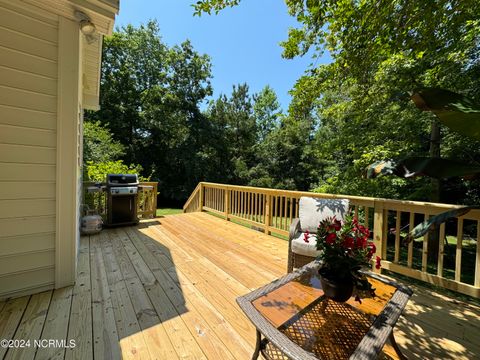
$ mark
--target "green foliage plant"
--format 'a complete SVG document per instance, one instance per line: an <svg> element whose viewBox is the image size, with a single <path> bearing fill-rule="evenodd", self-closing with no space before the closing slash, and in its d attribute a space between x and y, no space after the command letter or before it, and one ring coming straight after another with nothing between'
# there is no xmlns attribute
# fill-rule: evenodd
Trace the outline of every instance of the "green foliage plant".
<svg viewBox="0 0 480 360"><path fill-rule="evenodd" d="M122 160L117 160L115 161L95 162L91 161L87 162L87 180L95 182L104 182L107 174L139 174L139 181L148 181L150 178L141 176L142 168L140 165L128 165L124 164Z"/></svg>
<svg viewBox="0 0 480 360"><path fill-rule="evenodd" d="M433 112L439 120L454 131L466 137L476 139L480 138L480 106L470 99L460 94L447 90L435 88L416 90L411 97L416 106L423 111ZM379 175L395 175L407 178L417 176L427 176L436 178L461 177L470 177L480 173L480 166L448 159L436 158L405 157L404 159L379 161L369 166L367 170L367 176L373 178ZM407 235L406 240L411 241L425 234L451 218L464 215L472 209L478 208L478 206L467 206L445 212L432 217L419 224Z"/></svg>
<svg viewBox="0 0 480 360"><path fill-rule="evenodd" d="M84 162L99 162L112 161L117 159L124 155L125 147L118 141L113 138L113 135L107 127L102 126L99 121L93 122L85 121L83 128L83 156Z"/></svg>

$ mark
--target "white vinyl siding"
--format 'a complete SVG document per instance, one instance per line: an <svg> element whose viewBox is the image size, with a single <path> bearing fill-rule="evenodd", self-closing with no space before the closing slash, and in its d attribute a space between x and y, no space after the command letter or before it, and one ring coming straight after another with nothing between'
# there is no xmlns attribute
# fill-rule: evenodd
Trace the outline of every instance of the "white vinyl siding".
<svg viewBox="0 0 480 360"><path fill-rule="evenodd" d="M56 161L57 144L56 125L57 121L58 21L53 16L43 17L42 12L36 13L16 7L12 4L0 0L0 299L54 287L55 279Z"/></svg>

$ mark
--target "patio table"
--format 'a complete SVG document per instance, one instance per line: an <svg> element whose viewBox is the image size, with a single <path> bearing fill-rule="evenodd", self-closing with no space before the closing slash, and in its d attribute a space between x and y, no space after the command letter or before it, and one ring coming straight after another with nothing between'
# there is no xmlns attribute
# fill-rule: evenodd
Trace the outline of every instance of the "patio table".
<svg viewBox="0 0 480 360"><path fill-rule="evenodd" d="M319 262L315 261L271 283L237 299L239 305L257 329L257 338L255 351L252 358L257 359L260 353L267 359L292 359L296 360L331 359L374 359L378 357L388 339L400 358L405 359L395 341L393 334L393 328L412 294L411 289L374 273L365 272L376 291L376 297L362 299L361 303L355 301L353 297L343 304L325 298L322 290L318 273Z"/></svg>

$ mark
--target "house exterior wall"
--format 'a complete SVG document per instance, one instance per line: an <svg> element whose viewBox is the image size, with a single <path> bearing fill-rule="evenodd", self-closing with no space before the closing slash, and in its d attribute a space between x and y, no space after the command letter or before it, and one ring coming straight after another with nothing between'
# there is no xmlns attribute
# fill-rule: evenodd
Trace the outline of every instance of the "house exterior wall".
<svg viewBox="0 0 480 360"><path fill-rule="evenodd" d="M76 247L78 239L78 220L80 165L80 123L82 114L81 101L81 44L78 23L26 4L19 4L5 0L0 0L0 299L73 284L75 277Z"/></svg>

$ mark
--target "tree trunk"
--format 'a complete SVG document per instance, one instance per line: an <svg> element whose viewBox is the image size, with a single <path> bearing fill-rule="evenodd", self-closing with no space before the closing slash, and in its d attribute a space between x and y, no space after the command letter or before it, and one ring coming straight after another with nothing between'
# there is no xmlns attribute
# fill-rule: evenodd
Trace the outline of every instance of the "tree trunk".
<svg viewBox="0 0 480 360"><path fill-rule="evenodd" d="M436 119L432 119L431 126L430 143L430 147L429 151L430 157L437 158L441 157L440 150L441 138L440 125ZM438 256L439 244L439 232L437 228L429 232L428 249L428 259L436 264L436 262ZM431 178L431 183L430 202L440 202L441 183L442 182L438 179Z"/></svg>

